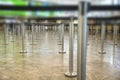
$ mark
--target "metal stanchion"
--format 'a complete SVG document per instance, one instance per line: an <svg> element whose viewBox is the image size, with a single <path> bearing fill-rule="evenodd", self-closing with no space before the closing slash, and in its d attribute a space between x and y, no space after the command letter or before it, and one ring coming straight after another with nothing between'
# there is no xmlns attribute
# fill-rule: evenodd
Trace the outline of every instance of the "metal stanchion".
<svg viewBox="0 0 120 80"><path fill-rule="evenodd" d="M41 25L39 25L39 40L41 40Z"/></svg>
<svg viewBox="0 0 120 80"><path fill-rule="evenodd" d="M32 40L31 38L32 41L30 45L35 45L34 42L34 26L33 24L31 30L32 28L32 36L31 34Z"/></svg>
<svg viewBox="0 0 120 80"><path fill-rule="evenodd" d="M77 50L77 80L86 80L86 58L87 44L87 34L88 36L87 31L88 31L87 26L87 15L88 3L90 2L86 1L80 1L79 6L79 16L78 20L79 18L78 22L78 26L79 24L78 29L78 39L77 46L78 44L77 48L78 52Z"/></svg>
<svg viewBox="0 0 120 80"><path fill-rule="evenodd" d="M25 49L25 27L23 22L21 27L22 33L22 51L19 53L27 53L27 51Z"/></svg>
<svg viewBox="0 0 120 80"><path fill-rule="evenodd" d="M40 24L38 27L39 33L40 31Z"/></svg>
<svg viewBox="0 0 120 80"><path fill-rule="evenodd" d="M35 29L35 35L36 39L35 37L36 41L38 40L37 34L38 36L37 26L36 24Z"/></svg>
<svg viewBox="0 0 120 80"><path fill-rule="evenodd" d="M30 27L32 26L28 25L28 29L30 32L31 28Z"/></svg>
<svg viewBox="0 0 120 80"><path fill-rule="evenodd" d="M61 29L62 31L61 27L62 28L59 24L58 29L58 31L59 41L58 45L62 45L62 40L61 42L62 38L61 40L62 36L62 34L61 36L62 32Z"/></svg>
<svg viewBox="0 0 120 80"><path fill-rule="evenodd" d="M104 52L104 43L105 37L106 27L104 22L102 22L102 27L101 31L102 29L101 34L101 51L98 52L101 54L105 54L107 52Z"/></svg>
<svg viewBox="0 0 120 80"><path fill-rule="evenodd" d="M21 27L19 24L17 30L18 28L17 32L18 30L18 35L20 38L21 31L20 27Z"/></svg>
<svg viewBox="0 0 120 80"><path fill-rule="evenodd" d="M55 32L56 30L56 25L54 26L55 28Z"/></svg>
<svg viewBox="0 0 120 80"><path fill-rule="evenodd" d="M39 41L38 36L39 35L38 32L38 25L36 25L36 41Z"/></svg>
<svg viewBox="0 0 120 80"><path fill-rule="evenodd" d="M9 25L7 23L6 31L6 35L8 38L9 32Z"/></svg>
<svg viewBox="0 0 120 80"><path fill-rule="evenodd" d="M53 30L55 31L55 26L53 26Z"/></svg>
<svg viewBox="0 0 120 80"><path fill-rule="evenodd" d="M113 30L114 33L113 34L113 45L117 45L116 40L117 42L117 25L114 25L113 28L114 32Z"/></svg>
<svg viewBox="0 0 120 80"><path fill-rule="evenodd" d="M88 39L89 37L89 27L88 25L88 30L87 35L88 33ZM87 40L87 45L89 45L89 42Z"/></svg>
<svg viewBox="0 0 120 80"><path fill-rule="evenodd" d="M98 26L96 26L96 40L98 40Z"/></svg>
<svg viewBox="0 0 120 80"><path fill-rule="evenodd" d="M61 43L62 41L61 50L60 49L59 53L66 53L64 50L64 24L61 24Z"/></svg>
<svg viewBox="0 0 120 80"><path fill-rule="evenodd" d="M12 29L12 41L10 42L15 42L15 24L13 24Z"/></svg>
<svg viewBox="0 0 120 80"><path fill-rule="evenodd" d="M42 32L43 30L43 26L41 24L40 29Z"/></svg>
<svg viewBox="0 0 120 80"><path fill-rule="evenodd" d="M56 37L57 35L57 25L55 25L55 32L54 33ZM55 39L58 40L58 38Z"/></svg>
<svg viewBox="0 0 120 80"><path fill-rule="evenodd" d="M26 25L24 25L24 38L26 38Z"/></svg>
<svg viewBox="0 0 120 80"><path fill-rule="evenodd" d="M74 44L74 27L73 20L74 22L73 18L72 16L70 24L69 38L69 71L65 73L65 76L70 77L76 77L77 75L77 73L73 71L74 67L73 69L73 58Z"/></svg>
<svg viewBox="0 0 120 80"><path fill-rule="evenodd" d="M6 31L7 33L6 28L7 27L6 24L4 24L4 43L2 44L7 45L8 45L7 40Z"/></svg>
<svg viewBox="0 0 120 80"><path fill-rule="evenodd" d="M91 24L91 38L93 41L93 26Z"/></svg>

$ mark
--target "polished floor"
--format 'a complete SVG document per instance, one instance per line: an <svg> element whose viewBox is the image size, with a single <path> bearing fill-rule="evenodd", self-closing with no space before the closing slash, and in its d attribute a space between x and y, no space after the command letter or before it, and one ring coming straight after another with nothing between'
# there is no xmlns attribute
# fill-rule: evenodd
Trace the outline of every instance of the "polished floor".
<svg viewBox="0 0 120 80"><path fill-rule="evenodd" d="M14 33L14 38L12 32L10 29L7 35L7 41L8 45L4 45L3 31L1 28L0 35L0 80L76 80L76 78L68 78L64 76L64 73L68 71L68 63L69 57L68 59L69 51L69 35L68 31L65 31L64 40L64 46L66 53L64 54L59 54L60 48L61 50L61 45L57 45L59 44L59 34L57 30L44 30L38 29L38 32L35 32L34 35L34 45L31 45L32 41L31 36L32 36L31 31L27 30L25 33L25 51L26 49L27 53L20 53L22 48L21 40L21 36L19 32L18 33ZM117 37L117 38L116 42L118 44L113 46L113 35L111 34L106 34L105 47L106 54L101 54L97 53L100 51L100 35L98 34L97 36L93 34L89 33L88 39L87 54L87 70L86 74L87 76L87 80L120 80L120 33ZM77 65L76 67L77 59L77 36L75 33L74 56L74 71L76 71Z"/></svg>

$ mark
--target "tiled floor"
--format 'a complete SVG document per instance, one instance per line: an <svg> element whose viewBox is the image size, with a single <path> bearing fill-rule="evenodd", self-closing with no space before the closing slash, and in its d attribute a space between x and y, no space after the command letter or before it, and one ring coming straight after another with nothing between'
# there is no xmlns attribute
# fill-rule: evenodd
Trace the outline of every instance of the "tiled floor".
<svg viewBox="0 0 120 80"><path fill-rule="evenodd" d="M25 40L25 46L27 53L23 53L23 54L20 53L21 49L21 36L19 35L15 36L15 42L12 42L12 34L10 30L7 39L8 45L3 45L4 42L3 33L4 32L0 31L0 80L76 80L76 78L68 78L64 76L64 73L68 71L68 65L69 45L69 40L68 33L66 30L65 35L65 48L66 54L59 54L60 47L59 42L58 31L44 31L40 30L37 35L34 32L34 43L37 45L30 45L31 43L31 33L30 31L26 31ZM120 80L120 40L117 41L117 45L113 47L112 42L112 35L107 33L105 43L105 48L106 54L98 54L98 51L100 51L100 35L96 37L96 36L89 35L88 42L89 44L87 48L87 71L86 76L87 74L87 80ZM74 71L76 71L77 55L77 38L75 33L74 55Z"/></svg>

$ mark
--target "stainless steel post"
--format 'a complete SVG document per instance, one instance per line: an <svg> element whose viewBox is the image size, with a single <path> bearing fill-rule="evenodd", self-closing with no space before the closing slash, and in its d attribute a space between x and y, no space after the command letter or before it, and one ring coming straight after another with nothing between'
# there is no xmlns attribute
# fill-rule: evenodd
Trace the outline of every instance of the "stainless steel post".
<svg viewBox="0 0 120 80"><path fill-rule="evenodd" d="M55 25L55 32L54 33L56 37L57 35L57 25ZM56 40L58 39L57 37Z"/></svg>
<svg viewBox="0 0 120 80"><path fill-rule="evenodd" d="M62 45L62 40L61 42L62 38L61 40L62 36L61 33L62 35L62 29L60 28L62 28L59 24L58 29L58 31L59 41L58 45Z"/></svg>
<svg viewBox="0 0 120 80"><path fill-rule="evenodd" d="M30 26L28 25L27 24L28 28L28 32L30 30Z"/></svg>
<svg viewBox="0 0 120 80"><path fill-rule="evenodd" d="M39 28L39 33L40 31L40 25L38 26Z"/></svg>
<svg viewBox="0 0 120 80"><path fill-rule="evenodd" d="M24 38L26 38L26 25L24 25Z"/></svg>
<svg viewBox="0 0 120 80"><path fill-rule="evenodd" d="M87 35L88 33L88 40L89 38L89 27L88 25L88 30ZM89 45L89 42L87 40L87 45Z"/></svg>
<svg viewBox="0 0 120 80"><path fill-rule="evenodd" d="M18 31L17 29L18 33L19 38L20 36L20 23L17 27Z"/></svg>
<svg viewBox="0 0 120 80"><path fill-rule="evenodd" d="M114 31L112 32L114 32L113 37L113 44L116 45L118 44L116 44L117 36L117 25L114 25L113 28Z"/></svg>
<svg viewBox="0 0 120 80"><path fill-rule="evenodd" d="M98 26L96 26L96 40L98 40Z"/></svg>
<svg viewBox="0 0 120 80"><path fill-rule="evenodd" d="M78 44L77 49L77 80L86 80L86 58L87 44L87 34L88 36L87 31L88 33L87 24L87 15L88 3L90 2L86 1L80 1L79 4L79 12L78 16L79 14L78 20L79 18L78 23L78 39L77 46Z"/></svg>
<svg viewBox="0 0 120 80"><path fill-rule="evenodd" d="M91 35L93 41L93 26L91 24Z"/></svg>
<svg viewBox="0 0 120 80"><path fill-rule="evenodd" d="M9 32L9 25L7 23L6 31L6 35L8 38Z"/></svg>
<svg viewBox="0 0 120 80"><path fill-rule="evenodd" d="M34 42L34 26L33 24L31 30L32 28L32 35L31 33L32 40L31 38L32 41L30 45L35 45Z"/></svg>
<svg viewBox="0 0 120 80"><path fill-rule="evenodd" d="M25 27L23 22L21 26L22 34L22 51L19 53L27 53L25 49Z"/></svg>
<svg viewBox="0 0 120 80"><path fill-rule="evenodd" d="M101 34L101 51L98 52L101 54L105 54L107 52L104 52L104 43L105 37L106 27L104 22L102 22L102 27L101 31L102 29Z"/></svg>
<svg viewBox="0 0 120 80"><path fill-rule="evenodd" d="M14 27L15 29L15 24L13 24L12 29L12 41L10 42L15 42L15 38L14 40L15 35L15 31Z"/></svg>
<svg viewBox="0 0 120 80"><path fill-rule="evenodd" d="M36 42L38 38L37 37L37 24L35 27L35 32Z"/></svg>
<svg viewBox="0 0 120 80"><path fill-rule="evenodd" d="M71 17L70 27L69 34L69 71L65 73L65 76L70 77L76 77L77 75L77 73L72 70L74 69L73 66L74 66L73 62L73 58L74 44L74 27L73 20L74 22L73 17Z"/></svg>
<svg viewBox="0 0 120 80"><path fill-rule="evenodd" d="M62 22L61 27L61 40L62 44L61 47L61 51L58 52L61 53L66 53L64 50L64 24Z"/></svg>
<svg viewBox="0 0 120 80"><path fill-rule="evenodd" d="M7 40L6 31L6 27L7 27L5 23L4 25L4 45L8 45Z"/></svg>

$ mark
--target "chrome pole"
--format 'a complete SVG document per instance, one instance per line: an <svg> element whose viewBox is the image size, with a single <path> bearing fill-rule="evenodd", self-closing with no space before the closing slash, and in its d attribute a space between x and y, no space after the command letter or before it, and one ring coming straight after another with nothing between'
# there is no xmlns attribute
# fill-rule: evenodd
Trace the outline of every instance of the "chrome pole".
<svg viewBox="0 0 120 80"><path fill-rule="evenodd" d="M15 38L14 34L15 36L15 31L14 27L15 29L15 24L13 24L12 29L12 41L10 42L15 42L14 36Z"/></svg>
<svg viewBox="0 0 120 80"><path fill-rule="evenodd" d="M7 40L6 31L6 27L7 27L5 23L4 25L4 45L8 45Z"/></svg>
<svg viewBox="0 0 120 80"><path fill-rule="evenodd" d="M64 50L64 24L62 22L61 27L61 40L62 44L61 47L61 51L58 52L61 53L66 53Z"/></svg>
<svg viewBox="0 0 120 80"><path fill-rule="evenodd" d="M32 31L31 37L32 39L31 38L32 41L30 45L34 45L34 25L31 26L32 28L31 27Z"/></svg>
<svg viewBox="0 0 120 80"><path fill-rule="evenodd" d="M20 25L18 25L18 35L20 38L20 31L21 33L20 29Z"/></svg>
<svg viewBox="0 0 120 80"><path fill-rule="evenodd" d="M37 28L38 26L36 24L35 29L35 30L36 42L38 38L37 37L38 29Z"/></svg>
<svg viewBox="0 0 120 80"><path fill-rule="evenodd" d="M38 27L39 31L40 33L40 25L38 26L39 28Z"/></svg>
<svg viewBox="0 0 120 80"><path fill-rule="evenodd" d="M101 54L105 54L107 52L104 52L104 43L105 37L106 27L104 22L102 22L102 27L101 31L102 29L101 34L101 51L98 52Z"/></svg>
<svg viewBox="0 0 120 80"><path fill-rule="evenodd" d="M22 51L19 53L27 53L25 50L25 26L23 22L21 27L22 33Z"/></svg>
<svg viewBox="0 0 120 80"><path fill-rule="evenodd" d="M60 28L62 28L59 24L58 29L58 31L59 41L58 45L62 45L62 40L61 42L62 38L61 40L62 36L61 38L62 30L61 32L62 29Z"/></svg>
<svg viewBox="0 0 120 80"><path fill-rule="evenodd" d="M96 26L96 40L98 40L98 26Z"/></svg>
<svg viewBox="0 0 120 80"><path fill-rule="evenodd" d="M74 21L72 16L71 19L70 25L69 36L69 71L65 73L65 76L70 77L76 77L77 75L77 73L72 70L74 69L73 66L74 66L73 62L73 58L74 44L74 22L73 24Z"/></svg>
<svg viewBox="0 0 120 80"><path fill-rule="evenodd" d="M118 44L116 44L117 36L117 25L114 25L113 28L114 31L112 32L114 32L113 37L113 44L116 45Z"/></svg>
<svg viewBox="0 0 120 80"><path fill-rule="evenodd" d="M8 38L9 32L9 25L7 23L6 31L6 35Z"/></svg>
<svg viewBox="0 0 120 80"><path fill-rule="evenodd" d="M78 39L77 46L78 44L77 49L77 80L86 80L86 58L87 44L87 37L88 33L87 35L88 30L87 25L87 15L88 3L90 2L86 1L80 1L79 4L79 12L78 16L79 14L78 20L79 18L78 23Z"/></svg>

